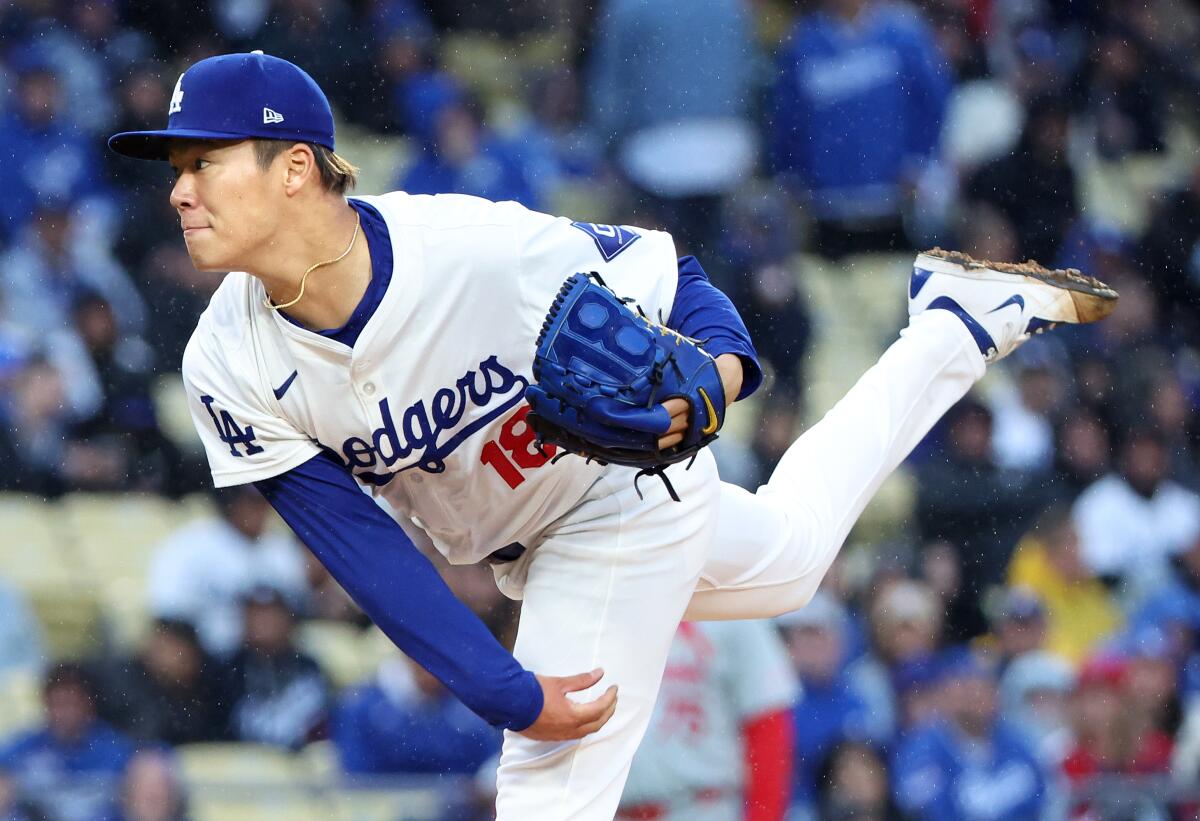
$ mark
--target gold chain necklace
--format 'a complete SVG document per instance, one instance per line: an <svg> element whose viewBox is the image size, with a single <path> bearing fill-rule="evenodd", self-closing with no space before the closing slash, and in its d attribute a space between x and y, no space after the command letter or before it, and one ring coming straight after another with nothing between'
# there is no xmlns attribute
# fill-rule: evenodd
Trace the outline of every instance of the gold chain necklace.
<svg viewBox="0 0 1200 821"><path fill-rule="evenodd" d="M361 220L356 217L356 225L350 242L346 249L338 257L314 264L307 269L302 276L299 293L293 300L282 304L272 304L269 295L264 297L264 305L270 309L279 310L290 307L300 301L304 294L306 281L309 274L318 268L339 262L347 256L353 248L360 230Z"/></svg>

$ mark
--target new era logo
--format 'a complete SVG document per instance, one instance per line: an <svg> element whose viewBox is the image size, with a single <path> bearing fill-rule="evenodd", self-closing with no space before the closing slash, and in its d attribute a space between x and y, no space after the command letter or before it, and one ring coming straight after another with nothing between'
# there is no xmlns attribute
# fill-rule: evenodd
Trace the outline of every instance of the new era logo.
<svg viewBox="0 0 1200 821"><path fill-rule="evenodd" d="M264 107L263 112L263 123L265 124L280 123L284 121L283 115L269 108Z"/></svg>

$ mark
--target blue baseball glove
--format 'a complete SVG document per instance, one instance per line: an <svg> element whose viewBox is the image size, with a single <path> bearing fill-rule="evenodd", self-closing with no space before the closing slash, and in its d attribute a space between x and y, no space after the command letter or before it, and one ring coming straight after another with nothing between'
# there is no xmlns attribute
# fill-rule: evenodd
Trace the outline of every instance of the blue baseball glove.
<svg viewBox="0 0 1200 821"><path fill-rule="evenodd" d="M541 443L550 443L589 459L641 468L643 473L661 475L667 465L692 458L716 438L725 416L725 391L714 359L698 343L650 320L639 308L636 312L629 307L630 300L617 297L596 274L576 274L566 280L550 309L537 342L533 368L534 382L524 394L533 409L527 418ZM690 403L688 426L682 441L664 451L657 443L670 427L670 416L661 403L679 396ZM673 498L678 499L668 481L667 486Z"/></svg>

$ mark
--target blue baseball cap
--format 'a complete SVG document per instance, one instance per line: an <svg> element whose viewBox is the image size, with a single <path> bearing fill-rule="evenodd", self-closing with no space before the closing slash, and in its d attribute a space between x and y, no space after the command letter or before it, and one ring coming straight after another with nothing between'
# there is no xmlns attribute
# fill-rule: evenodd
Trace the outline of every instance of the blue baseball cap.
<svg viewBox="0 0 1200 821"><path fill-rule="evenodd" d="M334 121L328 100L316 82L305 72L291 62L256 51L211 57L194 64L179 77L171 98L166 129L117 133L107 143L113 151L132 158L150 160L167 160L170 139L239 140L249 138L278 139L317 144L334 151Z"/></svg>

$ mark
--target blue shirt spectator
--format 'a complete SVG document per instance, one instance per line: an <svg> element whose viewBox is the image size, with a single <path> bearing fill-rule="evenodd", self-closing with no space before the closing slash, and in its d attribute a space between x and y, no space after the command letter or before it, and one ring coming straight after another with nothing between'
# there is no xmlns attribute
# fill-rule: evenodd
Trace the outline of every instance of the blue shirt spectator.
<svg viewBox="0 0 1200 821"><path fill-rule="evenodd" d="M518 155L485 126L474 104L467 102L454 102L441 107L436 116L433 147L427 149L402 177L399 186L407 192L417 194L456 193L474 195L497 201L514 200L536 211L541 206Z"/></svg>
<svg viewBox="0 0 1200 821"><path fill-rule="evenodd" d="M847 222L897 214L902 206L902 185L914 182L919 171L935 154L953 77L925 21L912 10L896 3L852 1L828 6L800 20L780 60L770 129L776 170L810 193L815 217Z"/></svg>
<svg viewBox="0 0 1200 821"><path fill-rule="evenodd" d="M758 130L750 118L750 106L756 98L753 73L758 59L748 2L744 0L610 0L599 9L590 78L590 120L600 140L609 145L623 175L634 185L639 220L658 224L673 233L680 254L699 253L711 265L717 255L705 253L719 232L720 197L732 192L752 171L758 155Z"/></svg>
<svg viewBox="0 0 1200 821"><path fill-rule="evenodd" d="M831 681L823 682L807 679L803 681L803 696L793 710L795 724L796 754L796 778L795 797L808 802L815 798L817 770L823 759L837 743L847 738L860 739L867 735L867 729L871 721L868 707L844 671Z"/></svg>
<svg viewBox="0 0 1200 821"><path fill-rule="evenodd" d="M355 774L474 774L500 747L500 734L446 691L437 680L417 665L397 658L384 663L375 682L347 692L336 706L332 735L345 772Z"/></svg>
<svg viewBox="0 0 1200 821"><path fill-rule="evenodd" d="M9 774L38 807L52 817L66 821L91 819L107 805L114 782L124 771L135 751L132 741L95 717L95 692L90 680L80 667L70 664L59 664L48 673L44 686L45 726L18 735L0 747L0 769Z"/></svg>
<svg viewBox="0 0 1200 821"><path fill-rule="evenodd" d="M99 184L99 166L94 143L74 126L65 115L59 79L49 67L37 63L20 67L16 93L9 110L0 120L0 187L5 193L0 199L0 240L10 240L21 226L30 220L39 196L61 199L77 197L95 192Z"/></svg>
<svg viewBox="0 0 1200 821"><path fill-rule="evenodd" d="M111 91L119 77L135 62L150 57L152 45L146 34L121 25L117 4L111 0L96 0L92 2L72 4L60 11L58 20L47 18L37 21L24 36L27 45L18 48L17 63L49 65L61 81L67 119L76 127L90 134L99 135L112 127L116 106Z"/></svg>
<svg viewBox="0 0 1200 821"><path fill-rule="evenodd" d="M898 750L895 762L896 798L901 807L915 816L930 821L966 821L970 819L1037 819L1043 803L1046 783L1037 760L1023 736L1001 723L994 725L983 739L969 739L948 722L941 722L915 732Z"/></svg>
<svg viewBox="0 0 1200 821"><path fill-rule="evenodd" d="M618 142L643 129L698 119L741 118L748 115L753 96L750 92L755 58L752 21L747 4L742 0L609 0L599 11L590 80L591 120L603 138Z"/></svg>
<svg viewBox="0 0 1200 821"><path fill-rule="evenodd" d="M793 709L795 732L795 775L794 800L810 806L817 798L819 770L832 749L845 739L886 741L884 729L872 714L868 702L846 669L846 636L850 619L844 608L836 599L822 591L805 607L780 618L791 659L802 685L802 694Z"/></svg>
<svg viewBox="0 0 1200 821"><path fill-rule="evenodd" d="M36 331L74 330L74 311L80 300L89 295L99 295L110 305L121 334L137 334L145 323L146 307L130 276L117 262L105 242L77 212L73 212L67 199L41 200L32 212L36 219L15 237L15 241L0 258L0 289L4 302L2 309L7 319Z"/></svg>
<svg viewBox="0 0 1200 821"><path fill-rule="evenodd" d="M1014 821L1039 818L1046 802L1047 782L1039 760L1027 737L997 717L997 692L990 670L967 652L948 651L945 662L946 677L940 693L943 717L913 731L897 748L894 764L894 793L897 804L906 814L929 821Z"/></svg>

